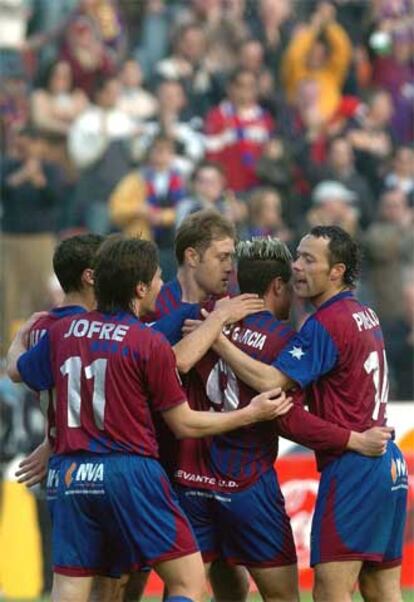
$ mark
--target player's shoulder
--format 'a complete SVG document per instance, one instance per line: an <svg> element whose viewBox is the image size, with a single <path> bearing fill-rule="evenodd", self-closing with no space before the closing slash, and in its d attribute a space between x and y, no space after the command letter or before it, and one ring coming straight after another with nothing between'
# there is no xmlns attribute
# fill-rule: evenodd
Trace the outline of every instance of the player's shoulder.
<svg viewBox="0 0 414 602"><path fill-rule="evenodd" d="M55 307L46 314L40 317L32 326L29 333L29 341L31 347L35 345L44 334L48 333L64 320L69 321L76 315L87 312L83 307L71 305L69 306Z"/></svg>
<svg viewBox="0 0 414 602"><path fill-rule="evenodd" d="M163 285L158 295L156 302L156 311L158 318L171 313L181 304L182 298L182 291L181 286L177 278L175 278Z"/></svg>
<svg viewBox="0 0 414 602"><path fill-rule="evenodd" d="M352 321L352 315L364 306L359 302L351 291L345 291L330 298L317 309L315 313L310 316L309 320L315 320L330 330L334 330L339 331Z"/></svg>

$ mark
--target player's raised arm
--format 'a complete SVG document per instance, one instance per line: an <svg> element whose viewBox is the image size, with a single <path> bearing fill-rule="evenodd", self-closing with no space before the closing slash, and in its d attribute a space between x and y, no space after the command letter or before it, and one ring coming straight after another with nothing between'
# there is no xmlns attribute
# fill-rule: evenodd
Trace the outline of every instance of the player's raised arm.
<svg viewBox="0 0 414 602"><path fill-rule="evenodd" d="M221 332L224 326L230 324L237 322L248 315L262 310L264 305L262 300L255 294L245 294L229 299L223 299L217 302L216 306L212 312L208 314L204 322L195 330L176 344L174 348L178 370L182 373L186 373L202 358L212 345Z"/></svg>
<svg viewBox="0 0 414 602"><path fill-rule="evenodd" d="M292 387L296 384L291 380L282 372L273 366L265 364L252 358L239 349L223 335L220 334L213 346L215 352L223 358L231 367L237 376L247 384L257 391L262 392L279 387L285 389Z"/></svg>
<svg viewBox="0 0 414 602"><path fill-rule="evenodd" d="M292 406L292 399L278 388L260 394L253 398L249 405L233 412L221 413L191 410L187 402L163 412L163 417L177 438L197 438L220 434L258 422L272 420L289 412Z"/></svg>

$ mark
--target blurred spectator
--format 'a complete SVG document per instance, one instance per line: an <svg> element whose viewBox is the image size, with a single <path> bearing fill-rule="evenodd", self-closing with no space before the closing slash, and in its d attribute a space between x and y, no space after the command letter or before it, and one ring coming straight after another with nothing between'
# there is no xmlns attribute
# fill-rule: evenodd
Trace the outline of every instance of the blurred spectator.
<svg viewBox="0 0 414 602"><path fill-rule="evenodd" d="M246 217L245 204L237 200L234 194L226 190L226 182L224 170L219 163L208 161L203 161L198 165L194 171L192 179L192 196L184 199L178 204L176 218L176 226L178 227L185 218L190 214L200 210L213 208L236 224L240 224Z"/></svg>
<svg viewBox="0 0 414 602"><path fill-rule="evenodd" d="M109 51L100 37L99 33L91 20L85 16L77 15L68 25L60 54L60 58L66 61L70 64L72 69L75 87L80 88L91 98L97 81L103 77L113 75L115 71L115 63Z"/></svg>
<svg viewBox="0 0 414 602"><path fill-rule="evenodd" d="M273 121L269 113L260 106L257 101L257 78L253 72L243 69L238 69L229 80L228 93L228 98L210 111L206 118L205 130L206 134L205 139L208 159L219 162L224 166L229 187L237 192L244 192L257 185L258 179L255 171L257 161L263 153L263 149L266 143L270 139L274 126Z"/></svg>
<svg viewBox="0 0 414 602"><path fill-rule="evenodd" d="M42 138L36 131L27 129L21 132L18 141L19 158L6 157L1 167L2 224L1 255L3 259L2 281L0 288L2 295L2 311L1 338L6 350L12 332L18 321L24 319L33 312L44 308L47 282L52 269L52 258L55 242L56 219L60 201L60 174L57 168L43 160L44 147Z"/></svg>
<svg viewBox="0 0 414 602"><path fill-rule="evenodd" d="M250 31L253 37L261 41L264 53L264 61L266 65L273 73L279 85L280 82L280 66L283 53L292 35L294 24L292 16L293 3L288 0L259 0L253 4L255 11L248 21Z"/></svg>
<svg viewBox="0 0 414 602"><path fill-rule="evenodd" d="M85 110L72 125L69 131L68 142L68 148L71 157L80 172L79 180L75 192L75 203L78 225L85 225L91 232L106 234L110 228L107 202L113 189L121 178L129 171L130 163L130 156L128 144L135 131L135 126L132 120L124 113L116 108L118 102L119 84L115 78L103 78L97 82L94 97L94 103Z"/></svg>
<svg viewBox="0 0 414 602"><path fill-rule="evenodd" d="M172 79L180 81L184 88L186 94L191 115L204 115L214 102L214 85L213 78L205 61L206 43L206 38L203 28L195 23L189 23L178 28L174 37L172 54L158 63L156 69L158 76L164 79Z"/></svg>
<svg viewBox="0 0 414 602"><path fill-rule="evenodd" d="M45 78L45 86L34 91L31 96L31 120L36 127L46 133L61 134L65 139L69 129L70 125L87 106L88 100L84 92L73 87L73 80L71 68L68 62L63 61L59 61L51 66Z"/></svg>
<svg viewBox="0 0 414 602"><path fill-rule="evenodd" d="M183 178L173 167L174 151L174 141L160 134L153 142L149 152L148 162L143 167L142 172L147 188L147 202L149 206L149 220L151 224L153 238L159 249L160 266L162 270L164 280L167 281L173 277L176 269L173 247L174 243L176 212L177 205L186 195Z"/></svg>
<svg viewBox="0 0 414 602"><path fill-rule="evenodd" d="M386 188L396 188L401 190L409 197L414 197L414 148L407 146L402 146L397 148L395 152L391 171L386 176L384 180L384 184Z"/></svg>
<svg viewBox="0 0 414 602"><path fill-rule="evenodd" d="M392 100L388 92L380 89L371 93L366 106L361 108L349 123L347 136L352 145L355 152L357 170L366 177L374 194L378 194L382 186L382 180L386 168L386 164L393 152L393 138L390 125L393 112Z"/></svg>
<svg viewBox="0 0 414 602"><path fill-rule="evenodd" d="M21 69L9 75L0 72L0 124L1 128L0 135L0 150L4 153L12 154L16 136L18 131L27 124L30 112L28 86L25 75Z"/></svg>
<svg viewBox="0 0 414 602"><path fill-rule="evenodd" d="M145 81L150 81L157 63L166 56L169 45L169 35L174 7L167 5L164 0L148 0L145 5L145 11L142 20L139 43L133 50L133 55L142 67Z"/></svg>
<svg viewBox="0 0 414 602"><path fill-rule="evenodd" d="M367 281L371 290L374 306L385 328L394 320L401 318L403 309L399 301L402 297L402 279L403 267L413 262L414 254L413 214L408 204L406 195L399 189L385 191L380 200L378 219L372 223L364 238L364 244L368 273Z"/></svg>
<svg viewBox="0 0 414 602"><path fill-rule="evenodd" d="M275 91L275 87L273 75L264 62L264 50L262 44L259 40L251 39L246 39L241 45L239 51L238 67L250 71L256 75L258 84L258 99L260 104L271 112L275 112L275 103L274 99Z"/></svg>
<svg viewBox="0 0 414 602"><path fill-rule="evenodd" d="M189 119L186 112L187 100L183 87L179 81L167 80L160 83L157 90L158 114L156 118L139 124L139 134L134 141L133 145L134 159L141 160L148 151L156 137L162 133L175 141L175 149L174 167L186 176L192 172L194 165L204 156L204 143L202 134L200 130L202 122L199 118Z"/></svg>
<svg viewBox="0 0 414 602"><path fill-rule="evenodd" d="M248 36L247 28L243 18L245 11L245 0L232 1L214 0L192 0L187 9L187 15L185 11L181 19L185 22L194 21L203 27L206 37L206 51L205 58L209 71L219 77L228 74L236 67L240 45Z"/></svg>
<svg viewBox="0 0 414 602"><path fill-rule="evenodd" d="M127 44L127 40L124 27L119 13L117 0L80 0L79 9L79 15L82 17L87 17L91 22L95 28L106 49L110 54L114 63L119 64L125 55Z"/></svg>
<svg viewBox="0 0 414 602"><path fill-rule="evenodd" d="M152 234L151 225L149 219L149 206L147 202L147 185L138 169L136 169L122 178L116 186L111 195L109 201L109 212L112 223L124 233L129 236L136 236L148 240L152 239Z"/></svg>
<svg viewBox="0 0 414 602"><path fill-rule="evenodd" d="M414 131L414 112L413 108L414 92L413 33L413 8L411 0L375 0L371 5L371 25L367 38L367 49L371 59L374 85L382 87L388 90L392 96L395 109L392 122L394 134L399 142L404 143L413 141Z"/></svg>
<svg viewBox="0 0 414 602"><path fill-rule="evenodd" d="M143 76L139 62L133 59L128 59L123 65L119 74L119 79L121 86L121 90L118 105L119 109L129 115L132 119L139 120L144 120L152 117L157 113L158 105L157 101L154 96L142 87Z"/></svg>
<svg viewBox="0 0 414 602"><path fill-rule="evenodd" d="M256 168L256 173L259 179L261 185L270 186L276 190L281 196L283 204L283 212L289 221L293 221L298 217L293 196L293 174L291 157L288 152L286 143L282 138L273 137L268 141L264 147L262 156L258 160Z"/></svg>
<svg viewBox="0 0 414 602"><path fill-rule="evenodd" d="M24 58L22 52L26 43L27 29L29 19L32 13L32 8L31 3L26 0L2 0L0 3L0 74L4 77L8 77L15 73L24 71Z"/></svg>
<svg viewBox="0 0 414 602"><path fill-rule="evenodd" d="M293 102L299 82L305 78L311 78L317 81L321 89L320 102L320 110L323 117L327 119L333 115L339 106L343 84L350 66L351 54L351 47L349 38L345 31L335 20L335 9L333 5L327 2L321 2L312 17L310 25L303 26L295 33L287 49L283 59L282 72L283 80L289 101Z"/></svg>
<svg viewBox="0 0 414 602"><path fill-rule="evenodd" d="M248 238L255 236L266 236L277 237L285 242L289 242L292 237L292 233L287 227L283 220L281 199L277 192L270 188L258 188L250 196L248 202L248 212L249 218L246 236Z"/></svg>
<svg viewBox="0 0 414 602"><path fill-rule="evenodd" d="M402 313L401 317L386 325L384 329L384 335L387 351L387 357L390 364L391 388L390 393L391 399L402 400L412 400L414 397L414 380L413 376L414 356L414 276L411 269L403 278L401 302L402 309Z"/></svg>
<svg viewBox="0 0 414 602"><path fill-rule="evenodd" d="M358 235L358 213L353 204L356 198L355 194L349 190L339 182L326 180L318 184L313 191L312 196L313 207L307 213L305 217L305 222L302 227L298 232L299 235L303 235L311 228L317 225L336 225L341 227L353 236Z"/></svg>
<svg viewBox="0 0 414 602"><path fill-rule="evenodd" d="M324 180L334 180L341 183L349 190L355 194L355 199L356 206L359 212L359 223L361 227L365 229L370 223L374 214L374 203L372 193L365 178L356 171L354 155L352 147L346 137L336 137L331 140L328 147L328 151L327 162L320 164L316 164L312 161L311 157L307 157L306 174L313 185Z"/></svg>

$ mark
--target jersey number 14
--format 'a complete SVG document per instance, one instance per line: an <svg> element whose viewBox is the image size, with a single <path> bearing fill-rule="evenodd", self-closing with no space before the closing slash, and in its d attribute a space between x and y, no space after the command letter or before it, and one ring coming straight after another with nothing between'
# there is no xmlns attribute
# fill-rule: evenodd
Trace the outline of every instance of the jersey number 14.
<svg viewBox="0 0 414 602"><path fill-rule="evenodd" d="M388 400L389 389L388 366L385 351L383 349L383 370L381 371L378 351L373 351L369 354L367 359L364 364L364 368L367 374L372 374L375 393L375 405L372 417L376 421L380 415L381 404L383 404L384 412L385 414L385 405Z"/></svg>

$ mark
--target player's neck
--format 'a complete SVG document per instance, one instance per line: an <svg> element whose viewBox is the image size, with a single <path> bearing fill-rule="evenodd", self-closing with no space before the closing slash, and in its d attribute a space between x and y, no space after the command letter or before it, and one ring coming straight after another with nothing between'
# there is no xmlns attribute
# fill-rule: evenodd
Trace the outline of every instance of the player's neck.
<svg viewBox="0 0 414 602"><path fill-rule="evenodd" d="M341 293L350 290L348 286L344 285L344 286L332 288L329 289L317 296L309 299L314 307L318 308L319 307L332 298Z"/></svg>
<svg viewBox="0 0 414 602"><path fill-rule="evenodd" d="M75 292L65 294L62 305L67 306L72 306L72 305L84 307L85 309L89 311L93 310L96 306L96 302L93 294L88 292L89 293Z"/></svg>
<svg viewBox="0 0 414 602"><path fill-rule="evenodd" d="M206 292L202 290L194 279L192 271L188 270L183 266L178 269L177 274L177 278L180 284L182 291L182 301L190 303L199 303L203 301L207 296Z"/></svg>

